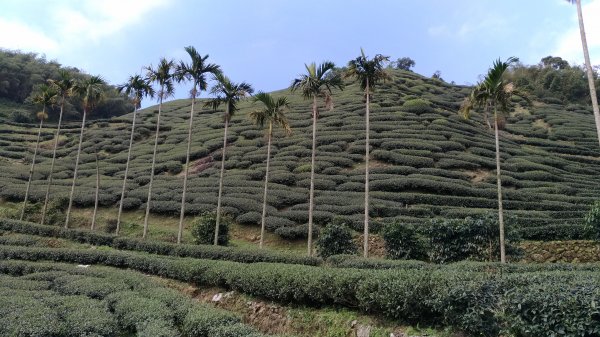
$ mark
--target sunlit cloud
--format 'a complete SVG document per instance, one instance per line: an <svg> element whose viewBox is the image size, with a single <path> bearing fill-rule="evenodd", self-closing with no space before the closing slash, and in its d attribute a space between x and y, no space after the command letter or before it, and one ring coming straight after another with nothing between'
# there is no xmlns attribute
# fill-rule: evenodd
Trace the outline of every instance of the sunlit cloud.
<svg viewBox="0 0 600 337"><path fill-rule="evenodd" d="M584 60L577 14L575 5L571 5L571 9L573 14L572 26L557 38L556 46L552 52L553 55L559 56L571 62L579 64L583 64ZM582 10L583 12L587 43L589 48L591 61L592 65L600 63L600 20L596 19L600 16L600 0L594 0L587 3L583 4Z"/></svg>
<svg viewBox="0 0 600 337"><path fill-rule="evenodd" d="M8 20L0 17L0 31L3 32L0 36L0 45L3 48L28 51L43 50L48 53L53 54L57 52L59 48L59 43L42 32L35 29L21 22Z"/></svg>
<svg viewBox="0 0 600 337"><path fill-rule="evenodd" d="M51 4L47 7L45 15L45 22L33 24L28 22L11 20L2 17L0 12L0 29L4 32L15 32L11 34L0 34L0 44L3 48L42 52L57 57L68 53L84 44L97 43L107 38L114 37L126 28L141 23L149 13L169 4L169 0L106 0L98 1L88 0L86 1L58 1Z"/></svg>

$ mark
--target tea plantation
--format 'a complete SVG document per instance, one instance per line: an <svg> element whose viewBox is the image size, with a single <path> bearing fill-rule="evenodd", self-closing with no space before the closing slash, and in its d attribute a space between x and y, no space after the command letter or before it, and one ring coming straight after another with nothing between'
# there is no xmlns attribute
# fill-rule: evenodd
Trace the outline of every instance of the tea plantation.
<svg viewBox="0 0 600 337"><path fill-rule="evenodd" d="M465 120L457 115L458 108L470 89L401 70L391 70L392 80L378 86L372 97L371 118L371 215L375 229L386 221L420 224L434 217L457 218L484 213L496 208L494 137L481 118ZM524 239L582 239L581 220L600 190L600 161L591 109L586 106L557 104L557 100L534 97L529 101L514 95L512 110L500 135L505 212L514 217ZM338 215L358 230L362 230L364 187L364 97L356 83L348 82L345 91L334 91L334 110L321 109L317 129L315 224L324 225ZM291 239L305 236L306 231L311 145L310 103L284 89L274 95L287 95L292 105L287 113L293 132L290 137L276 132L273 143L267 214L267 230ZM224 210L240 224L259 225L262 207L262 189L265 170L266 144L264 133L251 123L246 114L258 107L246 100L232 119L228 139L223 201ZM94 152L100 151L100 206L117 210L127 153L131 119L130 115L91 122L84 135L83 152L74 203L80 207L93 207L96 169ZM151 213L175 216L179 213L190 100L177 100L164 103ZM193 131L192 154L186 211L191 216L216 209L223 129L223 112L203 108L198 114ZM0 199L17 202L23 199L37 132L36 126L5 121L0 126ZM147 194L157 109L151 106L140 111L124 207L128 210L144 209ZM75 160L79 125L66 123L61 137L51 199L60 200L68 196ZM32 202L43 201L52 152L54 125L46 125L42 131L43 140L30 196Z"/></svg>

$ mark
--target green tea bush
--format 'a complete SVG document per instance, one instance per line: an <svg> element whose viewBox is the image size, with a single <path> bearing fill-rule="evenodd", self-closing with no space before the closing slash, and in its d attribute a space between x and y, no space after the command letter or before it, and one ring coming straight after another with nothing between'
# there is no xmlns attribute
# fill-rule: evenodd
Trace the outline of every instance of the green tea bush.
<svg viewBox="0 0 600 337"><path fill-rule="evenodd" d="M600 240L600 201L595 201L591 206L588 213L584 216L584 230L592 237L596 240Z"/></svg>
<svg viewBox="0 0 600 337"><path fill-rule="evenodd" d="M426 240L418 234L417 230L412 226L396 222L387 224L382 231L382 236L385 242L386 256L391 259L418 260L427 260L427 255Z"/></svg>
<svg viewBox="0 0 600 337"><path fill-rule="evenodd" d="M194 238L194 242L197 244L211 244L214 242L216 221L217 215L215 212L207 212L194 219L191 225L191 233ZM224 246L228 245L229 239L229 229L233 221L229 216L223 214L220 218L218 241L218 244Z"/></svg>
<svg viewBox="0 0 600 337"><path fill-rule="evenodd" d="M320 257L326 258L333 255L346 254L356 254L357 248L353 240L352 234L350 230L342 220L338 219L335 219L322 230L316 243L317 251Z"/></svg>
<svg viewBox="0 0 600 337"><path fill-rule="evenodd" d="M276 234L283 238L287 240L297 240L306 239L308 236L308 225L302 224L304 225L299 225L288 227L280 227L275 230L275 234ZM319 233L318 227L314 226L313 229L313 237L318 237Z"/></svg>
<svg viewBox="0 0 600 337"><path fill-rule="evenodd" d="M431 104L431 102L425 99L419 98L415 98L417 99L411 99L404 102L402 106L402 110L413 113L418 114L426 113L435 111Z"/></svg>
<svg viewBox="0 0 600 337"><path fill-rule="evenodd" d="M454 262L464 260L494 261L498 259L499 255L499 236L498 221L495 215L490 213L486 215L474 218L468 217L464 219L434 219L430 221L429 225L423 228L425 234L429 239L429 260L436 263L443 263ZM507 255L518 255L518 250L515 245L520 239L518 232L515 230L510 217L505 220L505 240Z"/></svg>
<svg viewBox="0 0 600 337"><path fill-rule="evenodd" d="M566 332L579 327L588 333L579 334L585 337L599 325L594 313L596 309L591 303L595 302L599 293L597 265L533 265L478 263L433 266L420 269L417 262L403 262L409 269L370 270L362 271L357 269L313 267L263 263L249 265L224 261L173 259L114 251L75 250L0 246L0 259L48 259L73 263L100 264L131 268L149 274L212 286L218 286L282 302L316 305L344 305L415 324L433 324L453 327L471 334L496 337L500 331L508 331L519 336L528 336L528 322L535 322L536 335L557 335L563 326ZM14 262L0 260L0 271L6 265ZM157 309L157 313L171 314L170 310ZM15 272L23 271L10 267ZM517 292L513 297L511 291Z"/></svg>

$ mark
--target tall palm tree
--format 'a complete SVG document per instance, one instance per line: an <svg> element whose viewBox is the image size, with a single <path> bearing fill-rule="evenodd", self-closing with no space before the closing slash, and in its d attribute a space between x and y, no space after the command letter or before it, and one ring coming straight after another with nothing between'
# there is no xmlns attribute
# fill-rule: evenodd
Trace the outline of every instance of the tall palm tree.
<svg viewBox="0 0 600 337"><path fill-rule="evenodd" d="M291 133L291 128L284 114L284 110L290 105L286 97L281 97L275 100L271 95L260 91L254 98L254 102L262 102L265 107L261 110L257 110L250 113L250 117L254 122L257 125L261 127L268 125L268 131L267 135L268 139L266 168L262 215L261 222L261 231L259 248L263 248L265 226L267 198L267 191L269 170L273 124L282 128L287 134Z"/></svg>
<svg viewBox="0 0 600 337"><path fill-rule="evenodd" d="M175 66L174 61L161 58L156 68L150 66L146 68L148 79L152 82L156 82L160 87L158 93L159 101L159 105L157 117L154 147L151 168L151 173L148 188L148 192L144 223L143 233L142 237L146 238L148 230L148 221L150 209L152 188L153 183L156 157L160 125L160 119L163 100L168 97L174 94L173 78L173 73Z"/></svg>
<svg viewBox="0 0 600 337"><path fill-rule="evenodd" d="M123 202L125 195L129 167L134 136L135 127L137 112L141 105L142 98L149 96L153 99L155 92L147 79L143 78L139 75L129 76L128 81L117 88L119 92L124 93L131 99L134 105L134 110L132 120L132 124L128 152L124 176L121 196L120 200L115 233L117 236L119 233L123 206Z"/></svg>
<svg viewBox="0 0 600 337"><path fill-rule="evenodd" d="M511 64L519 61L514 57L510 57L504 62L499 59L495 61L485 77L472 91L469 97L466 98L460 110L461 115L465 118L469 118L471 111L475 108L482 108L488 111L493 108L496 161L497 191L499 223L499 232L501 263L506 263L503 209L501 179L500 156L498 121L501 117L500 113L506 113L509 107L511 97L514 91L514 85L504 80L504 74Z"/></svg>
<svg viewBox="0 0 600 337"><path fill-rule="evenodd" d="M581 0L566 0L571 4L575 3L577 7L578 18L583 51L590 93L598 138L600 144L600 113L597 96L594 80L594 73L591 65L585 30L581 5Z"/></svg>
<svg viewBox="0 0 600 337"><path fill-rule="evenodd" d="M252 94L254 90L251 85L245 82L237 83L232 82L228 77L219 72L214 77L217 82L211 89L210 94L216 97L209 100L205 105L211 107L215 110L222 104L225 104L223 146L222 153L218 195L216 220L214 241L214 245L218 245L218 240L221 212L221 201L223 186L224 169L228 127L230 120L238 108L237 103L244 97Z"/></svg>
<svg viewBox="0 0 600 337"><path fill-rule="evenodd" d="M54 105L56 97L56 92L51 88L45 84L40 87L40 91L34 96L33 101L36 104L42 105L43 110L39 113L37 115L40 121L35 148L29 173L28 181L26 186L26 190L21 213L20 220L23 220L30 190L31 182L35 167L36 161L37 152L38 152L42 129L44 120L48 118L46 111L47 107Z"/></svg>
<svg viewBox="0 0 600 337"><path fill-rule="evenodd" d="M324 98L326 108L332 109L332 90L336 87L343 91L343 82L340 75L334 72L335 65L331 62L327 61L317 66L314 62L305 66L307 73L301 75L292 82L291 87L292 92L300 90L305 99L312 99L312 117L313 121L312 128L312 143L311 168L309 198L308 241L308 256L312 255L313 214L314 200L314 174L316 147L316 125L318 117L318 107L317 98L321 97Z"/></svg>
<svg viewBox="0 0 600 337"><path fill-rule="evenodd" d="M183 80L188 80L193 82L193 86L190 94L192 99L189 122L188 133L188 138L186 156L186 162L184 170L184 176L182 197L177 243L181 243L183 228L183 222L185 211L186 194L190 154L192 134L195 101L197 96L203 91L207 90L207 74L211 74L215 75L220 72L220 66L213 64L205 63L209 55L201 56L192 45L184 48L191 59L191 63L187 64L182 61L176 68L177 79L179 83Z"/></svg>
<svg viewBox="0 0 600 337"><path fill-rule="evenodd" d="M359 80L361 89L365 91L366 102L365 125L366 134L365 159L365 189L364 212L364 228L363 241L364 257L368 257L369 239L369 159L370 123L369 119L370 109L370 96L377 82L386 80L391 78L384 68L385 63L389 61L389 57L378 54L373 58L369 60L361 47L361 55L348 63L348 69L345 75L347 77L354 77Z"/></svg>
<svg viewBox="0 0 600 337"><path fill-rule="evenodd" d="M43 225L45 220L49 198L50 190L53 179L53 172L56 158L56 154L60 135L64 107L68 97L70 97L73 93L73 88L75 84L75 79L73 78L71 73L65 70L61 70L59 73L59 78L55 80L49 78L48 83L56 92L57 97L60 97L60 111L53 149L53 153L50 170L48 177L47 188L46 187L45 199L40 223Z"/></svg>
<svg viewBox="0 0 600 337"><path fill-rule="evenodd" d="M99 161L98 158L98 149L96 148L94 152L95 152L95 156L96 176L95 197L94 205L94 209L92 217L91 230L95 229L97 213L99 202L100 179Z"/></svg>
<svg viewBox="0 0 600 337"><path fill-rule="evenodd" d="M103 95L103 88L107 83L99 76L90 76L90 77L80 82L76 82L72 90L77 94L82 96L83 108L83 114L80 132L74 172L65 222L64 227L68 228L72 206L76 181L78 173L78 169L84 132L87 113L92 111Z"/></svg>

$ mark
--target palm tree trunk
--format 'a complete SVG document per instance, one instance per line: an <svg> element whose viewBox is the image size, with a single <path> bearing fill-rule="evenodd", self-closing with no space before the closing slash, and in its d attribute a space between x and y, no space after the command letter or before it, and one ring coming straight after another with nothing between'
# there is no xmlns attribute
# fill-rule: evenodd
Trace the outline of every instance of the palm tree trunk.
<svg viewBox="0 0 600 337"><path fill-rule="evenodd" d="M504 228L503 209L502 194L501 179L500 156L499 138L498 121L497 114L495 110L494 115L494 121L495 141L496 159L497 187L498 201L499 223L500 247L501 263L506 263L505 248L505 235Z"/></svg>
<svg viewBox="0 0 600 337"><path fill-rule="evenodd" d="M184 176L182 197L181 208L178 231L177 242L179 244L181 243L183 228L183 221L185 213L185 207L186 195L187 183L189 164L191 144L192 131L193 125L194 107L195 101L195 94L192 100L188 132L188 139L186 155L186 161L184 169ZM196 93L196 87L194 86L193 92Z"/></svg>
<svg viewBox="0 0 600 337"><path fill-rule="evenodd" d="M229 104L226 107L226 113L224 130L224 134L222 154L220 174L218 196L217 207L216 222L215 227L214 246L218 245L218 240L219 230L221 215L221 203L223 187L224 170L227 141L227 135L229 119Z"/></svg>
<svg viewBox="0 0 600 337"><path fill-rule="evenodd" d="M364 217L365 215L364 224L364 232L363 255L366 259L368 257L369 247L369 157L370 135L370 125L369 110L370 106L369 87L369 82L367 78L366 83L366 109L365 118L366 132L365 163L365 184Z"/></svg>
<svg viewBox="0 0 600 337"><path fill-rule="evenodd" d="M26 190L24 199L21 213L20 218L21 222L23 220L26 207L30 190L31 181L34 171L39 144L41 135L41 131L43 126L43 117L45 114L46 109L44 105L42 118L40 118L40 123L37 136L36 145L34 152L30 169L28 181L26 186Z"/></svg>
<svg viewBox="0 0 600 337"><path fill-rule="evenodd" d="M485 107L483 110L483 119L487 125L490 130L492 129L492 124L490 124L490 120L488 116L488 114L490 110L490 104L488 103L486 103Z"/></svg>
<svg viewBox="0 0 600 337"><path fill-rule="evenodd" d="M308 231L308 256L312 256L313 246L312 240L313 234L313 224L314 190L314 171L315 165L316 143L316 133L317 111L317 100L315 95L313 98L313 115L312 138L312 143L311 166L310 184L309 197L309 208Z"/></svg>
<svg viewBox="0 0 600 337"><path fill-rule="evenodd" d="M98 208L99 198L100 176L99 167L98 155L96 151L95 155L96 169L96 180L95 197L95 201L93 214L92 219L91 230L95 229L97 212Z"/></svg>
<svg viewBox="0 0 600 337"><path fill-rule="evenodd" d="M266 217L267 195L268 180L270 160L271 151L272 131L272 122L270 122L269 125L268 143L267 152L267 157L265 177L265 181L263 201L262 218L261 227L260 242L259 247L261 248L263 247L265 230Z"/></svg>
<svg viewBox="0 0 600 337"><path fill-rule="evenodd" d="M581 6L581 0L576 0L577 9L580 31L585 62L589 88L591 97L594 116L597 132L598 140L600 144L600 113L594 81L593 74L594 74L591 65L584 24Z"/></svg>
<svg viewBox="0 0 600 337"><path fill-rule="evenodd" d="M55 136L55 140L53 150L53 154L50 171L49 173L48 180L45 197L44 205L42 213L42 217L40 222L43 226L45 220L49 198L50 188L52 184L53 173L55 162L58 143L59 139L62 120L64 108L65 97L63 94L60 110L59 119Z"/></svg>
<svg viewBox="0 0 600 337"><path fill-rule="evenodd" d="M150 209L152 188L153 184L155 166L155 162L157 150L159 133L160 127L160 118L162 106L163 98L164 86L161 86L161 89L158 113L157 117L154 147L151 168L151 172L148 190L148 193L146 206L144 222L143 233L142 238L146 238L148 231L148 221Z"/></svg>
<svg viewBox="0 0 600 337"><path fill-rule="evenodd" d="M131 132L128 152L125 170L124 176L121 196L119 205L119 209L117 219L117 223L116 227L115 234L118 235L120 230L121 217L123 208L123 202L125 195L126 186L128 174L129 167L134 136L135 125L137 112L137 102L134 110L132 120L132 127Z"/></svg>
<svg viewBox="0 0 600 337"><path fill-rule="evenodd" d="M68 228L70 218L70 214L72 207L75 185L77 177L78 172L78 168L81 150L84 130L85 126L87 112L84 107L82 122L80 132L78 148L76 159L72 184L69 200L69 206L68 204L64 228Z"/></svg>

